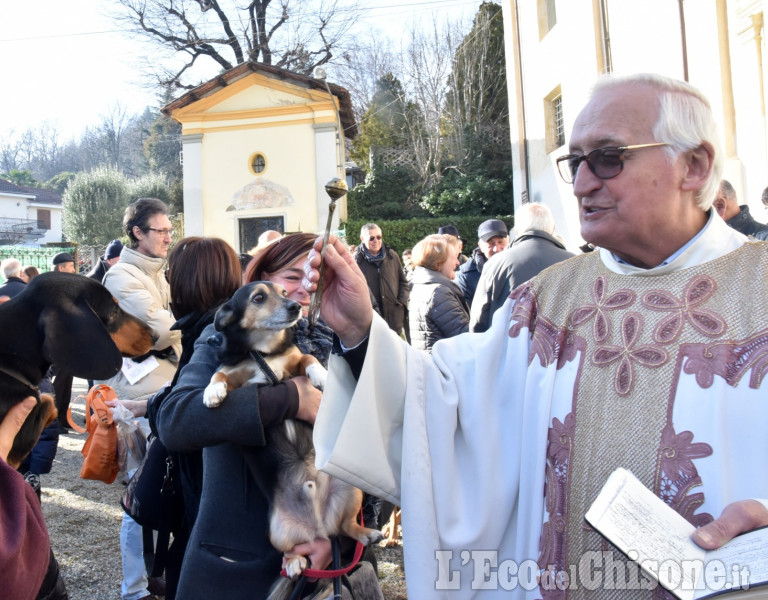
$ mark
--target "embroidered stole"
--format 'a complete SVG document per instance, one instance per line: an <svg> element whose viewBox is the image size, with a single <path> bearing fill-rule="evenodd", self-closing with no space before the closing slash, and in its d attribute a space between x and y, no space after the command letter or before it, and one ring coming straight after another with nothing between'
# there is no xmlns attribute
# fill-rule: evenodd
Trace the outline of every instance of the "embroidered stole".
<svg viewBox="0 0 768 600"><path fill-rule="evenodd" d="M768 361L768 332L764 315L754 315L743 294L744 283L755 284L748 297L768 293L768 245L748 243L737 251L702 265L660 276L623 276L607 270L595 252L549 269L545 287L538 278L512 294L517 298L510 334L514 336L522 327L531 327L531 360L541 360L543 365L574 360L581 361L571 412L563 422L552 420L547 461L546 509L549 514L542 531L539 567L566 571L589 551L613 551L613 559L623 563L627 560L585 522L583 516L612 471L620 465L632 471L643 483L698 527L713 517L695 512L703 502L703 495L692 490L702 483L695 468L681 468L677 456L683 443L687 458L705 457L713 452L707 443L692 443L673 429L672 412L681 369L696 376L698 384L705 388L715 375L726 378L730 383L759 387L765 369L752 368L759 360ZM664 597L664 590L648 591L605 589L589 590L580 585L568 592L568 599L593 598L612 600ZM564 598L563 591L542 591L543 598ZM753 281L744 282L744 273L754 273Z"/></svg>

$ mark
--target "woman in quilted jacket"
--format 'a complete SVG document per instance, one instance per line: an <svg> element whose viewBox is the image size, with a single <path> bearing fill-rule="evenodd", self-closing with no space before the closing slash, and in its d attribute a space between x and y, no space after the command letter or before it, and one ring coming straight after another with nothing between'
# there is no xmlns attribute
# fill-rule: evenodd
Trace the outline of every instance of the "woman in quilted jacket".
<svg viewBox="0 0 768 600"><path fill-rule="evenodd" d="M416 244L412 251L412 258L414 269L411 281L412 287L408 305L411 341L413 347L431 352L432 347L438 340L455 336L468 330L469 320L469 312L460 289L453 281L455 269L458 264L458 245L451 236L439 235L430 235Z"/></svg>

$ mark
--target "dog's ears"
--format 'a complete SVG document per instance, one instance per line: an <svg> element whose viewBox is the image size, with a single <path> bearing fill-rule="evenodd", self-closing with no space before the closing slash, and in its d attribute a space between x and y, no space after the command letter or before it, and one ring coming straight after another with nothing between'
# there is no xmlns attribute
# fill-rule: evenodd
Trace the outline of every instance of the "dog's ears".
<svg viewBox="0 0 768 600"><path fill-rule="evenodd" d="M234 321L234 312L231 306L227 303L220 308L215 315L214 326L217 331L221 331Z"/></svg>
<svg viewBox="0 0 768 600"><path fill-rule="evenodd" d="M80 299L71 304L66 303L44 309L40 316L41 327L44 332L43 353L45 358L65 372L84 379L108 379L117 373L122 365L122 356L102 322L85 300Z"/></svg>

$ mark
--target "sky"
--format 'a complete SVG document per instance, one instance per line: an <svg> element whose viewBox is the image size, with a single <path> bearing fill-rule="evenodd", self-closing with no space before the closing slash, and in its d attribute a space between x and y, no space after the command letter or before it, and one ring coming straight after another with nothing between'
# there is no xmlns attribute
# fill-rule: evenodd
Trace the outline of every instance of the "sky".
<svg viewBox="0 0 768 600"><path fill-rule="evenodd" d="M114 6L110 0L0 0L0 143L14 132L18 134L30 127L35 128L47 123L56 127L65 139L76 138L89 126L95 126L103 115L110 114L118 105L127 109L128 114L140 113L146 106L158 106L159 102L154 92L142 85L141 62L146 57L147 47L118 30L108 13ZM397 43L413 23L430 22L434 14L451 19L460 18L470 20L483 0L359 0L364 9L356 33L364 32L370 35L371 28L377 29Z"/></svg>

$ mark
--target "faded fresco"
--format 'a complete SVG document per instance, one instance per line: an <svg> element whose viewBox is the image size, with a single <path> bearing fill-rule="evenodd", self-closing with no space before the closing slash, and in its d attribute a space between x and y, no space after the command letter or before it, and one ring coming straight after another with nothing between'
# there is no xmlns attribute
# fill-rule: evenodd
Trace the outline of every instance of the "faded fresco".
<svg viewBox="0 0 768 600"><path fill-rule="evenodd" d="M295 201L288 188L262 177L256 177L253 181L242 188L235 193L232 198L232 203L227 207L226 211L237 211L280 207L295 206Z"/></svg>

